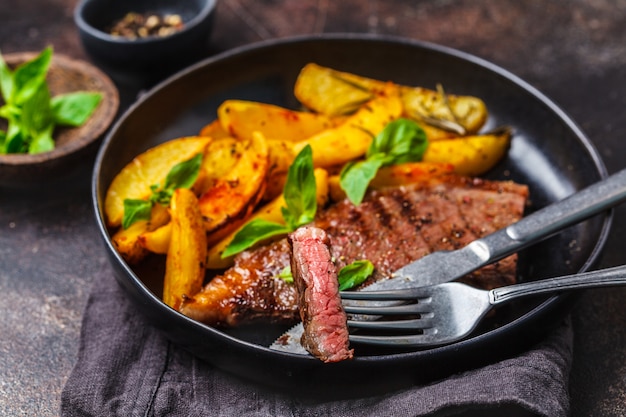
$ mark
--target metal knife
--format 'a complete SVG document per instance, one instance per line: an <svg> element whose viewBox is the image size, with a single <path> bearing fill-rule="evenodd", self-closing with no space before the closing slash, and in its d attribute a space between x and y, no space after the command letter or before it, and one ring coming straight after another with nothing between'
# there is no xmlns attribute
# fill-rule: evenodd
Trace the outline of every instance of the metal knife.
<svg viewBox="0 0 626 417"><path fill-rule="evenodd" d="M553 235L567 227L580 222L594 215L611 208L626 200L626 168L561 200L526 216L517 222L484 237L477 239L460 249L452 251L437 251L406 265L393 273L391 278L374 283L361 290L370 291L405 288L432 285L455 280L491 263L495 262ZM273 343L271 349L294 352L297 347L288 344L298 342L303 330L300 324L295 326Z"/></svg>

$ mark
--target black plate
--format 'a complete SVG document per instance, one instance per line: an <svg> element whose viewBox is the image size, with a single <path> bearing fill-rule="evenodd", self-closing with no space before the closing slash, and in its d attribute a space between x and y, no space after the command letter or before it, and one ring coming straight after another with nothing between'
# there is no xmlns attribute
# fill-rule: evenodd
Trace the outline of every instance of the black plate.
<svg viewBox="0 0 626 417"><path fill-rule="evenodd" d="M110 236L104 225L102 203L105 192L116 173L136 155L157 144L177 137L196 134L200 128L215 118L218 105L226 99L249 99L295 108L299 106L292 93L293 84L302 65L312 62L374 78L434 88L440 82L450 94L474 95L483 98L490 110L488 126L509 125L516 131L508 157L488 175L495 179L510 179L530 185L531 211L558 200L606 176L605 169L596 151L578 127L552 102L526 83L498 67L470 55L439 46L402 39L356 35L325 35L270 41L231 51L202 62L172 77L141 98L119 121L104 142L96 162L93 181L93 201L100 230L118 279L156 327L162 330L171 340L218 367L240 376L283 389L295 388L301 393L337 393L341 396L386 391L417 382L423 382L499 360L527 348L546 334L571 306L572 297L562 296L518 303L502 310L470 338L447 346L411 352L379 352L357 355L354 360L327 365L309 357L271 351L266 346L285 329L259 326L226 333L193 321L167 307L159 300L162 275L162 259L133 269L125 263L110 244ZM520 280L531 280L586 270L595 262L605 241L610 223L610 215L602 215L571 228L523 252L520 257L519 276Z"/></svg>

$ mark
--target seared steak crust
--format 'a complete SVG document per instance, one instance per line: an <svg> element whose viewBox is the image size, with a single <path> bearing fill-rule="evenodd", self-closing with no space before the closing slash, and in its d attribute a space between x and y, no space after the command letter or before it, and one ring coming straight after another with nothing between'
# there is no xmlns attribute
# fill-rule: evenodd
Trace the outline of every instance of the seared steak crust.
<svg viewBox="0 0 626 417"><path fill-rule="evenodd" d="M360 206L356 206L345 200L320 211L313 225L326 231L330 239L331 254L338 269L356 260L368 258L375 266L375 273L363 285L389 277L392 272L406 264L436 250L453 250L464 246L475 239L507 226L522 217L528 194L528 187L508 181L491 181L449 175L409 186L370 191ZM295 322L298 318L296 289L276 276L289 264L289 246L284 239L270 245L242 253L236 257L235 265L223 274L212 279L200 293L183 302L181 311L192 318L214 325L235 325L261 318L281 322ZM486 289L515 283L517 257L513 255L467 276L462 280Z"/></svg>
<svg viewBox="0 0 626 417"><path fill-rule="evenodd" d="M331 258L329 246L330 241L325 231L315 227L301 227L288 236L288 240L292 249L291 258L291 269L298 295L300 316L304 329L301 342L307 351L324 362L335 362L353 358L353 351L349 347L347 316L343 308L339 294L337 270Z"/></svg>
<svg viewBox="0 0 626 417"><path fill-rule="evenodd" d="M290 249L286 238L253 251L242 252L235 260L235 265L222 274L215 277L197 294L184 300L180 308L181 313L202 322L217 326L230 327L260 319L273 322L296 322L298 315L296 290L294 286L277 277L290 262Z"/></svg>

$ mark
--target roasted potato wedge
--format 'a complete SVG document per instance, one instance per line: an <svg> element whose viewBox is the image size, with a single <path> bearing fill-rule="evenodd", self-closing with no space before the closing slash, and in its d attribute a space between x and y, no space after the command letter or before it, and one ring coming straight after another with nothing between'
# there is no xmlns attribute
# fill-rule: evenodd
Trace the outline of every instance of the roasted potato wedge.
<svg viewBox="0 0 626 417"><path fill-rule="evenodd" d="M470 96L447 95L440 86L436 91L418 87L401 87L401 96L404 109L404 115L414 120L422 125L426 131L429 140L447 139L451 134L462 135L474 135L484 126L488 116L487 107L481 99Z"/></svg>
<svg viewBox="0 0 626 417"><path fill-rule="evenodd" d="M430 142L423 157L423 162L440 163L449 163L453 165L455 173L468 176L478 176L484 174L496 165L505 155L510 145L511 133L510 129L500 129L502 130L488 134L463 137L455 139L449 139Z"/></svg>
<svg viewBox="0 0 626 417"><path fill-rule="evenodd" d="M202 218L198 205L197 197L190 189L176 189L171 200L171 238L167 255L163 291L163 301L176 310L185 296L191 296L200 290L205 276L205 264L207 248L206 234L204 230Z"/></svg>
<svg viewBox="0 0 626 417"><path fill-rule="evenodd" d="M267 139L268 148L269 168L267 186L262 201L265 202L271 201L282 193L288 170L295 157L293 143L288 141Z"/></svg>
<svg viewBox="0 0 626 417"><path fill-rule="evenodd" d="M355 84L342 79L337 71L311 63L305 66L299 74L294 87L294 93L297 99L306 107L316 112L330 116L337 116L350 114L358 110L361 106L374 98L374 94L367 88Z"/></svg>
<svg viewBox="0 0 626 417"><path fill-rule="evenodd" d="M242 140L251 140L254 132L260 132L268 139L275 139L295 142L303 140L333 126L333 120L324 114L296 111L274 105L244 100L226 100L218 109L218 117L224 130L233 136Z"/></svg>
<svg viewBox="0 0 626 417"><path fill-rule="evenodd" d="M248 217L262 197L265 189L269 165L267 144L264 138L260 133L256 133L250 141L246 141L240 157L234 167L225 175L216 179L213 185L203 193L199 200L200 211L204 219L205 230L209 235L209 241L214 242L218 241L239 225L244 219Z"/></svg>
<svg viewBox="0 0 626 417"><path fill-rule="evenodd" d="M209 248L207 258L207 269L219 269L226 268L232 265L233 261L233 257L222 258L221 255L243 224L216 244ZM261 219L281 224L285 224L282 214L282 209L285 205L285 201L282 194L280 196L254 212L247 220ZM328 174L326 170L317 167L314 172L316 183L316 194L318 207L322 207L326 205L329 199Z"/></svg>
<svg viewBox="0 0 626 417"><path fill-rule="evenodd" d="M212 139L205 137L185 137L166 142L149 149L136 157L119 172L113 180L106 193L104 204L104 210L108 227L115 227L120 226L123 218L125 199L147 199L151 194L151 185L163 183L172 166L191 158L199 153L203 153Z"/></svg>
<svg viewBox="0 0 626 417"><path fill-rule="evenodd" d="M170 217L168 209L159 204L155 204L152 208L149 221L144 220L136 222L126 229L120 227L116 233L112 236L112 242L116 249L125 260L130 264L136 264L143 260L148 253L148 249L141 243L141 236L158 229L170 221Z"/></svg>
<svg viewBox="0 0 626 417"><path fill-rule="evenodd" d="M142 220L134 223L125 229L121 227L118 230L111 238L113 245L117 251L127 263L132 265L137 264L144 259L148 252L139 242L139 236L147 231L147 227L148 221Z"/></svg>
<svg viewBox="0 0 626 417"><path fill-rule="evenodd" d="M436 91L421 87L399 86L404 111L403 115L419 122L426 131L429 140L435 140L453 135L467 135L477 133L484 124L488 116L488 112L485 103L477 97L445 94L441 86ZM357 110L361 105L387 89L389 82L373 79L346 72L336 70L310 63L302 69L296 81L294 93L301 103L314 111L333 116L352 113Z"/></svg>
<svg viewBox="0 0 626 417"><path fill-rule="evenodd" d="M306 140L294 144L294 154L296 154L309 143L313 152L313 162L315 167L328 167L336 165L341 165L349 161L363 156L366 152L375 136L391 121L399 117L402 111L402 106L396 89L389 89L387 94L378 96L363 106L340 126L326 130Z"/></svg>
<svg viewBox="0 0 626 417"><path fill-rule="evenodd" d="M216 179L224 177L233 170L238 163L242 155L246 143L232 137L223 137L223 138L212 140L205 150L205 155L203 159L200 171L200 175L193 188L197 195L202 195L207 189L213 185Z"/></svg>
<svg viewBox="0 0 626 417"><path fill-rule="evenodd" d="M369 188L380 188L406 185L415 183L439 176L451 173L454 171L453 165L446 163L436 163L412 162L407 163L383 167L379 169L376 175L369 184ZM340 185L339 179L339 175L331 175L328 180L329 196L331 201L337 202L346 198L346 194Z"/></svg>
<svg viewBox="0 0 626 417"><path fill-rule="evenodd" d="M199 132L199 136L210 137L214 139L219 139L233 136L227 132L223 127L219 119L215 119L215 120L208 124L203 127Z"/></svg>
<svg viewBox="0 0 626 417"><path fill-rule="evenodd" d="M148 230L142 233L138 237L138 242L140 246L146 249L150 252L158 254L167 254L171 237L172 226L171 222L151 231Z"/></svg>

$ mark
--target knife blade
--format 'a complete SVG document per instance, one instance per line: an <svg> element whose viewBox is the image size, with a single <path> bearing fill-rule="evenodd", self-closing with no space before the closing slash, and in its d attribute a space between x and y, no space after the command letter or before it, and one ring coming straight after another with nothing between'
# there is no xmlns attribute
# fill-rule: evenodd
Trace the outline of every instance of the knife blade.
<svg viewBox="0 0 626 417"><path fill-rule="evenodd" d="M571 226L613 207L626 200L626 168L577 192L559 201L527 215L517 222L486 236L473 241L464 247L453 251L437 251L408 264L394 272L390 278L376 282L361 289L361 291L372 291L415 287L433 285L451 281L462 277L486 265L495 262L549 237ZM294 353L303 353L299 342L303 329L301 322L277 339L269 348Z"/></svg>

